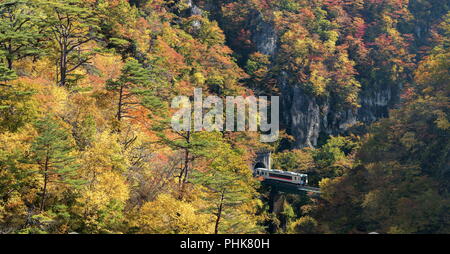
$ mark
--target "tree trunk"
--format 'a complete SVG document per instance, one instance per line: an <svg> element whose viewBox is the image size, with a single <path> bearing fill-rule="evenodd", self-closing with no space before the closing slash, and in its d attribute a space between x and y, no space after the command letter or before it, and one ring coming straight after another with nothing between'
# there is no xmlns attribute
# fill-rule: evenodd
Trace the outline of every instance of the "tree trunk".
<svg viewBox="0 0 450 254"><path fill-rule="evenodd" d="M223 208L223 204L225 191L222 191L221 196L220 204L219 205L217 214L217 218L216 220L214 234L218 234L219 224L220 224L221 216Z"/></svg>
<svg viewBox="0 0 450 254"><path fill-rule="evenodd" d="M62 46L60 60L60 86L64 87L66 86L67 78L67 45L63 41ZM66 38L63 38L64 41L66 41Z"/></svg>
<svg viewBox="0 0 450 254"><path fill-rule="evenodd" d="M183 183L186 183L188 181L189 171L189 158L190 154L189 152L189 148L185 150L185 163L184 176ZM187 133L187 140L188 148L190 144L191 133L189 130Z"/></svg>
<svg viewBox="0 0 450 254"><path fill-rule="evenodd" d="M190 154L189 149L191 133L189 130L187 133L186 142L187 140L187 148L185 149L185 153L184 164L179 176L179 181L180 191L180 195L179 193L180 200L183 198L185 189L185 186L188 181L189 173L189 168L190 158L189 160Z"/></svg>
<svg viewBox="0 0 450 254"><path fill-rule="evenodd" d="M122 85L120 86L119 97L118 107L117 116L117 120L120 122L122 119L123 101L123 87Z"/></svg>
<svg viewBox="0 0 450 254"><path fill-rule="evenodd" d="M13 57L12 50L13 52L12 47L12 42L13 41L9 40L8 49L8 55L6 57L7 62L7 66L9 70L13 70Z"/></svg>
<svg viewBox="0 0 450 254"><path fill-rule="evenodd" d="M43 212L45 209L45 203L47 191L48 177L48 167L49 159L47 155L44 167L44 182L42 198L40 207L40 211Z"/></svg>
<svg viewBox="0 0 450 254"><path fill-rule="evenodd" d="M7 57L6 61L7 59L7 66L9 70L13 70L13 59L11 57Z"/></svg>

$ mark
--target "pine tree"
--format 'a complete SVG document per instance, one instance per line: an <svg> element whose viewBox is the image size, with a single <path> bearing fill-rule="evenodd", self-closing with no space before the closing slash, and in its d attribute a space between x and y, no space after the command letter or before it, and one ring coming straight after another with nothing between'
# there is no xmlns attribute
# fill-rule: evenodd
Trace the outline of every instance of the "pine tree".
<svg viewBox="0 0 450 254"><path fill-rule="evenodd" d="M131 118L130 111L137 108L140 105L144 104L148 105L152 104L152 100L148 97L154 94L153 93L150 86L152 83L152 78L151 73L140 64L136 59L130 58L126 62L123 68L122 68L120 77L116 80L109 80L107 83L107 89L118 94L117 110L116 117L119 122L124 118Z"/></svg>
<svg viewBox="0 0 450 254"><path fill-rule="evenodd" d="M241 204L245 199L238 183L239 178L229 172L217 170L212 171L204 174L197 172L193 173L194 181L196 184L200 184L206 187L209 193L203 197L211 206L204 210L206 212L215 215L214 228L214 234L218 234L220 231L220 227L223 220L228 219L232 217L233 209Z"/></svg>
<svg viewBox="0 0 450 254"><path fill-rule="evenodd" d="M202 197L208 205L202 212L214 215L214 234L223 233L242 233L255 232L259 229L256 225L256 217L250 216L254 211L246 210L250 207L256 208L256 203L254 203L255 186L253 182L251 174L242 158L241 152L233 148L221 137L222 133L202 133L197 135L193 139L193 144L196 149L192 150L193 157L206 159L209 163L208 168L192 170L190 182L203 186L204 190Z"/></svg>
<svg viewBox="0 0 450 254"><path fill-rule="evenodd" d="M0 54L4 56L8 68L12 70L14 61L22 59L31 56L36 56L43 50L39 48L39 44L43 36L40 25L37 19L36 8L29 0L7 0L0 3Z"/></svg>
<svg viewBox="0 0 450 254"><path fill-rule="evenodd" d="M70 75L73 75L73 72L90 61L94 52L92 47L88 48L84 46L88 43L98 38L98 28L99 19L93 10L87 6L86 2L79 0L56 0L52 1L42 1L42 7L45 11L45 16L43 20L57 46L58 62L57 60L58 76L58 81L59 85L65 87L72 81Z"/></svg>
<svg viewBox="0 0 450 254"><path fill-rule="evenodd" d="M74 163L76 158L73 154L74 146L69 133L53 118L48 115L36 122L35 127L38 133L38 135L32 144L31 151L32 156L30 160L39 165L40 173L43 177L42 195L40 205L40 211L44 211L48 194L49 184L60 184L74 187L82 183L75 178L78 165Z"/></svg>
<svg viewBox="0 0 450 254"><path fill-rule="evenodd" d="M8 87L7 82L10 81L15 80L17 77L16 73L3 64L0 63L0 86L6 87L7 85ZM1 95L0 98L2 98Z"/></svg>

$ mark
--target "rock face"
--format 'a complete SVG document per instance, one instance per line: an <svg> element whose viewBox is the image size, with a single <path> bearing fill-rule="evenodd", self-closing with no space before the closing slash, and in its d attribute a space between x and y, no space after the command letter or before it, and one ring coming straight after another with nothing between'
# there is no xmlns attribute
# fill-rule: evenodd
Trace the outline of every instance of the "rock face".
<svg viewBox="0 0 450 254"><path fill-rule="evenodd" d="M388 116L388 112L399 100L399 94L400 86L396 87L386 86L379 84L374 84L374 88L364 90L360 92L359 100L360 108L355 110L349 110L343 111L332 108L332 104L327 100L321 100L305 93L297 84L293 84L288 81L289 74L283 71L278 78L278 82L281 93L280 94L281 109L280 116L281 127L287 130L288 134L292 135L295 139L294 147L297 148L317 146L319 138L321 134L332 135L337 135L346 131L358 122L369 124L381 118ZM253 33L253 40L258 51L273 57L277 52L277 33L272 25L257 17Z"/></svg>
<svg viewBox="0 0 450 254"><path fill-rule="evenodd" d="M387 87L378 91L362 91L360 94L360 103L361 107L354 112L353 110L342 111L333 109L329 101L322 101L305 93L298 85L288 83L287 74L283 73L279 79L280 88L281 92L280 97L281 104L280 121L289 134L295 138L294 146L297 148L317 146L319 138L321 134L332 135L337 135L346 131L358 122L369 124L381 118L388 116L389 109L393 107L398 100L398 89Z"/></svg>
<svg viewBox="0 0 450 254"><path fill-rule="evenodd" d="M277 78L280 91L280 118L281 128L286 130L288 134L292 135L295 139L294 147L297 148L317 146L319 138L322 134L327 135L337 135L343 133L359 122L369 124L381 118L388 116L388 112L399 100L399 93L400 85L396 87L380 84L373 84L373 88L362 90L359 97L360 108L355 110L348 110L344 111L333 108L333 104L326 100L322 100L305 93L299 85L294 83L289 82L289 74L285 72L281 72ZM248 21L252 36L251 39L254 44L255 50L269 56L273 59L276 57L278 49L278 33L273 24L263 19L260 13L255 11L251 16L253 17ZM204 7L209 12L213 13L219 10L214 4L210 4ZM201 12L196 5L190 2L191 14L193 14Z"/></svg>
<svg viewBox="0 0 450 254"><path fill-rule="evenodd" d="M253 31L252 41L255 42L257 51L266 55L274 56L277 46L278 36L276 31L273 25L263 20L260 14L256 14L254 21L252 25Z"/></svg>

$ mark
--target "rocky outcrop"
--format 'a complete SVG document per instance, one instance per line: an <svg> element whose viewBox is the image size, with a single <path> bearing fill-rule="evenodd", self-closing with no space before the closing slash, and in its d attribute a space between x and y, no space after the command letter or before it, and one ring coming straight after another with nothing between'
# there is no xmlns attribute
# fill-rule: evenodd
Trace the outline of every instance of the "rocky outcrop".
<svg viewBox="0 0 450 254"><path fill-rule="evenodd" d="M260 14L256 14L251 26L253 31L252 34L252 40L255 44L256 50L261 53L272 56L276 53L277 44L278 40L278 36L277 32L272 24L268 22L264 21Z"/></svg>
<svg viewBox="0 0 450 254"><path fill-rule="evenodd" d="M330 135L336 135L344 133L351 127L359 122L369 124L381 118L388 116L389 109L393 107L399 100L399 92L400 87L393 88L388 86L375 90L367 90L360 93L359 103L361 107L355 110L350 109L346 110L337 110L333 108L333 104L328 100L321 100L304 92L297 84L288 83L288 74L283 72L279 78L281 107L280 114L282 126L291 135L295 138L294 146L297 148L317 146L319 138L321 134Z"/></svg>
<svg viewBox="0 0 450 254"><path fill-rule="evenodd" d="M294 146L297 148L317 146L319 138L321 134L330 135L337 135L345 132L351 127L360 122L369 124L381 118L388 116L388 112L399 100L399 94L400 86L396 87L374 84L374 88L362 90L360 94L359 103L361 107L355 110L349 109L344 111L340 109L335 109L328 99L320 99L305 93L299 85L290 83L288 73L282 72L278 78L278 82L280 90L280 99L281 105L280 120L284 129L295 138ZM276 48L277 34L274 28L268 23L261 20L259 24L254 26L255 28L254 42L258 50L263 53L273 57L276 52Z"/></svg>
<svg viewBox="0 0 450 254"><path fill-rule="evenodd" d="M399 92L400 87L394 87L391 85L373 84L370 88L363 89L360 94L359 99L360 108L344 110L334 108L334 104L328 99L317 98L308 94L297 84L290 82L289 73L282 72L276 77L280 92L280 118L281 128L286 130L286 132L295 138L294 147L297 148L317 146L320 135L336 135L344 133L358 122L369 124L383 117L387 117L389 109L399 101ZM265 20L259 12L253 11L251 17L246 25L251 31L251 40L254 45L254 50L267 55L275 59L278 52L278 46L279 36L274 25L269 21ZM210 4L205 7L208 12L213 13L217 13L219 9L214 4ZM194 13L198 7L191 3L191 12Z"/></svg>

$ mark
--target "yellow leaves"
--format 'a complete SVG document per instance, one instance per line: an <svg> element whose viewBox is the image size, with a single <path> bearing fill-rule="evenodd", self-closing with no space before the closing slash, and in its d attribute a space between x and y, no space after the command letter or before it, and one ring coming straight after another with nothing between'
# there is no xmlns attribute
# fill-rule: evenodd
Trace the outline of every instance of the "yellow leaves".
<svg viewBox="0 0 450 254"><path fill-rule="evenodd" d="M79 160L81 177L86 183L80 191L80 197L76 199L76 204L73 208L73 212L80 215L87 227L96 232L102 232L109 231L114 228L116 224L120 222L125 205L130 196L130 185L127 183L126 178L122 173L128 166L127 160L122 154L122 150L120 146L117 142L117 136L106 132L98 134L92 146L82 153Z"/></svg>
<svg viewBox="0 0 450 254"><path fill-rule="evenodd" d="M80 197L76 199L76 203L72 208L72 212L82 218L82 221L89 233L116 233L123 224L123 212L126 202L129 198L129 188L124 177L117 172L109 171L108 172L104 172L96 176L95 182L90 182L81 190Z"/></svg>
<svg viewBox="0 0 450 254"><path fill-rule="evenodd" d="M281 23L282 19L283 21L283 16L284 16L282 11L274 11L273 14L273 19L274 19L276 23Z"/></svg>
<svg viewBox="0 0 450 254"><path fill-rule="evenodd" d="M19 225L25 222L27 211L27 207L24 202L19 193L15 192L11 192L9 198L5 201L0 201L0 224L6 224L13 225L17 224Z"/></svg>
<svg viewBox="0 0 450 254"><path fill-rule="evenodd" d="M165 38L158 38L155 42L155 52L157 55L160 62L161 66L165 66L169 68L174 74L178 74L182 72L182 70L187 68L186 64L185 63L185 58L171 47L170 45L170 41ZM178 44L180 42L175 42L175 44Z"/></svg>
<svg viewBox="0 0 450 254"><path fill-rule="evenodd" d="M13 225L16 223L20 225L22 217L27 211L26 203L31 203L35 201L41 190L37 187L38 177L33 174L38 171L38 166L34 164L28 164L23 161L30 149L30 144L36 134L30 126L26 126L19 132L14 133L6 132L0 134L0 193L8 193L0 202L0 223L9 223ZM23 189L19 189L18 186L24 186Z"/></svg>
<svg viewBox="0 0 450 254"><path fill-rule="evenodd" d="M120 75L123 64L121 57L113 54L96 54L92 60L92 62L97 69L100 73L97 75L90 77L93 85L98 85L96 86L103 85L109 79L116 79Z"/></svg>
<svg viewBox="0 0 450 254"><path fill-rule="evenodd" d="M312 86L313 92L316 95L324 95L326 91L327 84L329 81L330 80L326 78L322 76L321 76L318 70L313 70L310 77L310 81Z"/></svg>
<svg viewBox="0 0 450 254"><path fill-rule="evenodd" d="M423 93L430 95L435 95L437 91L446 94L450 93L450 61L447 59L450 59L450 52L439 52L439 51L435 54L433 54L428 57L420 64L415 73L415 79L422 89L423 89ZM436 49L439 50L439 48Z"/></svg>
<svg viewBox="0 0 450 254"><path fill-rule="evenodd" d="M208 19L199 15L195 15L184 20L184 25L186 30L192 35L203 43L211 47L217 45L223 45L225 41L225 36L223 32L218 25L216 21L211 21Z"/></svg>
<svg viewBox="0 0 450 254"><path fill-rule="evenodd" d="M105 172L112 171L121 172L125 170L128 166L128 162L124 156L123 156L121 147L116 140L117 140L117 135L113 135L107 131L98 134L94 141L92 146L87 150L81 154L81 171L84 172L84 176L90 181L95 181L96 176Z"/></svg>
<svg viewBox="0 0 450 254"><path fill-rule="evenodd" d="M129 197L129 189L123 176L116 172L112 171L106 171L108 172L103 172L96 177L94 182L87 183L86 188L82 192L81 197L76 200L82 205L79 207L75 208L75 210L82 210L86 213L90 213L107 209L108 205L113 201L121 204L125 204Z"/></svg>
<svg viewBox="0 0 450 254"><path fill-rule="evenodd" d="M63 114L67 101L69 93L65 88L59 86L53 85L49 85L47 86L43 86L38 92L36 96L38 100L41 107L42 112L51 112L55 114Z"/></svg>
<svg viewBox="0 0 450 254"><path fill-rule="evenodd" d="M27 77L21 77L23 78L36 81L36 83L43 84L41 83L50 84L55 82L56 76L54 64L55 64L52 58L40 58L35 61L30 61L27 59L23 59L17 62L16 69L29 74Z"/></svg>
<svg viewBox="0 0 450 254"><path fill-rule="evenodd" d="M327 178L323 178L319 183L319 187L321 191L322 192L321 197L328 201L333 200L334 194L336 191L336 187L335 185L340 182L341 178L342 177L338 177L333 179Z"/></svg>
<svg viewBox="0 0 450 254"><path fill-rule="evenodd" d="M318 222L313 218L309 216L304 216L295 221L291 224L289 226L288 232L296 234L295 233L299 234L300 233L307 234L311 234L316 232L318 226Z"/></svg>
<svg viewBox="0 0 450 254"><path fill-rule="evenodd" d="M417 140L416 135L414 132L408 132L403 135L403 136L400 140L400 141L404 147L405 146L408 149L410 149L418 145L420 145L420 142Z"/></svg>
<svg viewBox="0 0 450 254"><path fill-rule="evenodd" d="M193 75L194 83L197 84L201 86L203 86L206 80L206 79L203 75L202 73L198 72L197 72Z"/></svg>
<svg viewBox="0 0 450 254"><path fill-rule="evenodd" d="M436 121L435 122L438 128L444 130L448 130L450 127L450 123L446 113L441 111L439 112L438 113L438 117Z"/></svg>
<svg viewBox="0 0 450 254"><path fill-rule="evenodd" d="M200 132L193 134L193 144L199 144L200 148L193 152L195 153L204 156L207 163L206 164L209 170L218 170L233 171L237 173L251 175L251 172L247 169L247 164L239 153L232 149L231 145L224 140L221 133L217 132Z"/></svg>
<svg viewBox="0 0 450 254"><path fill-rule="evenodd" d="M262 81L269 71L269 67L270 61L269 56L261 53L259 52L255 52L249 56L246 67L247 71L255 80L259 82Z"/></svg>
<svg viewBox="0 0 450 254"><path fill-rule="evenodd" d="M137 221L140 233L151 234L197 234L212 233L213 231L212 223L210 223L212 219L211 215L199 214L196 208L191 204L178 200L171 196L166 194L161 194L155 201L144 204L140 210L140 215Z"/></svg>
<svg viewBox="0 0 450 254"><path fill-rule="evenodd" d="M333 30L334 31L330 31L326 34L328 35L328 39L327 43L329 44L331 50L333 50L335 45L339 38L339 33L337 31Z"/></svg>
<svg viewBox="0 0 450 254"><path fill-rule="evenodd" d="M364 199L362 205L364 208L373 209L377 209L377 203L380 202L380 196L381 194L379 190L375 190L368 193L364 196Z"/></svg>
<svg viewBox="0 0 450 254"><path fill-rule="evenodd" d="M23 79L20 79L11 83L11 87L0 87L0 131L5 130L13 131L16 130L32 120L38 114L38 104L33 94L36 90L36 84L30 84Z"/></svg>
<svg viewBox="0 0 450 254"><path fill-rule="evenodd" d="M403 230L403 229L398 226L391 226L388 230L387 234L406 234L411 233L411 232Z"/></svg>
<svg viewBox="0 0 450 254"><path fill-rule="evenodd" d="M313 150L309 148L304 149L297 149L274 154L273 156L273 166L271 167L289 171L306 173L315 167L313 155Z"/></svg>
<svg viewBox="0 0 450 254"><path fill-rule="evenodd" d="M12 133L8 132L2 133L0 135L0 161L4 162L8 162L9 166L13 166L30 172L37 170L37 166L36 165L24 163L22 160L23 158L30 149L33 138L37 135L34 129L27 125L19 132ZM2 173L7 173L7 171L2 171Z"/></svg>

